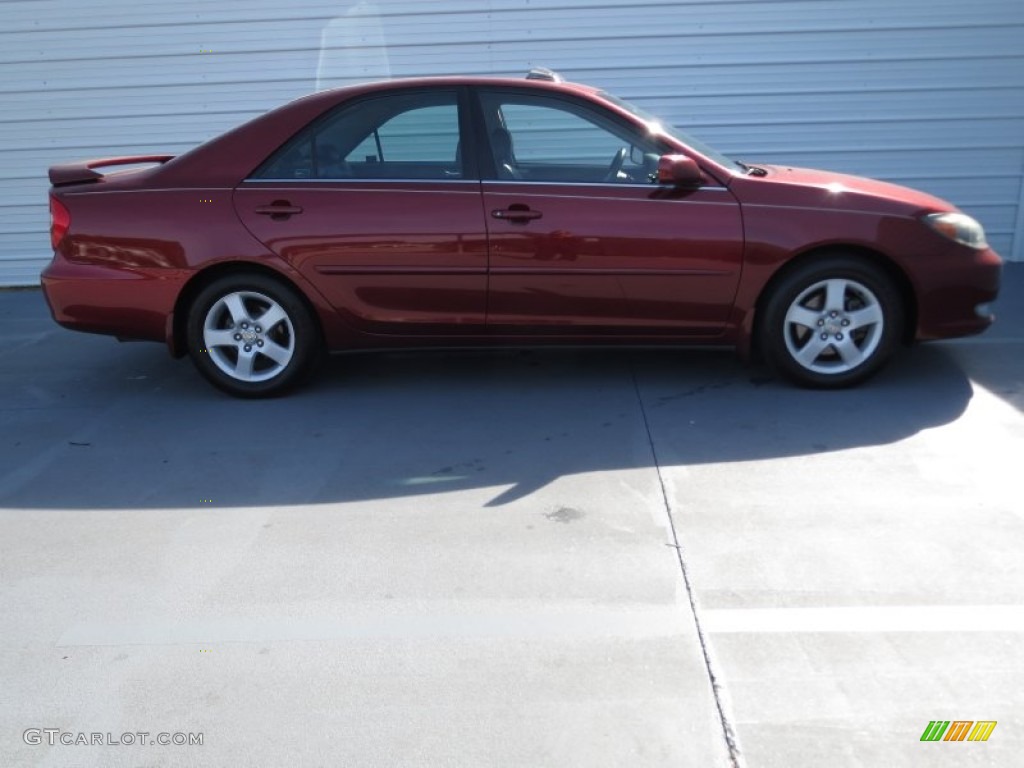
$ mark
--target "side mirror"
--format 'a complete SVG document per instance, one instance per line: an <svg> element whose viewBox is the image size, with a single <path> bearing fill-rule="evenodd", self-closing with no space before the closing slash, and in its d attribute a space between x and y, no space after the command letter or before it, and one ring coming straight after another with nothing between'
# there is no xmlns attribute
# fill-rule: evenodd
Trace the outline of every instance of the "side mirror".
<svg viewBox="0 0 1024 768"><path fill-rule="evenodd" d="M678 154L662 155L658 161L657 179L659 184L678 186L700 186L707 180L695 161L686 155Z"/></svg>

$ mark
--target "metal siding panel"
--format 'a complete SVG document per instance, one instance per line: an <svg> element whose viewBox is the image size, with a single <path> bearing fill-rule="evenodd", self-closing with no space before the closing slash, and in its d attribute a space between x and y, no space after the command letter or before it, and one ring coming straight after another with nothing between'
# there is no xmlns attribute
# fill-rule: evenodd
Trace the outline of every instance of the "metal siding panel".
<svg viewBox="0 0 1024 768"><path fill-rule="evenodd" d="M105 154L182 151L282 102L322 87L378 77L456 73L521 75L530 65L552 66L573 79L611 89L724 149L754 160L822 167L910 184L943 196L982 218L1004 255L1024 260L1024 50L1024 4L1016 0L905 0L787 0L643 1L626 5L617 0L385 0L359 2L331 0L251 0L244 4L186 0L169 5L155 0L14 0L3 4L0 57L5 73L0 90L0 284L31 282L48 257L45 167L56 162Z"/></svg>
<svg viewBox="0 0 1024 768"><path fill-rule="evenodd" d="M1019 187L1018 202L1016 219L1013 234L1011 238L1010 244L1006 246L1004 250L999 251L1015 261L1024 261L1024 172L1022 172Z"/></svg>

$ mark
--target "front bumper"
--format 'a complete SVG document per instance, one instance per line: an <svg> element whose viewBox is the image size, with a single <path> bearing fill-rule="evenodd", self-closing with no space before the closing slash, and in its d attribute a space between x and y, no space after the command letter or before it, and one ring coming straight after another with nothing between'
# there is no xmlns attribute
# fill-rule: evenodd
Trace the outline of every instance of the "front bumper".
<svg viewBox="0 0 1024 768"><path fill-rule="evenodd" d="M995 317L984 308L996 299L999 291L1003 262L997 253L990 249L973 252L970 258L964 259L961 253L956 260L947 260L937 265L929 276L918 283L918 322L915 337L920 341L959 337L981 333L993 323Z"/></svg>

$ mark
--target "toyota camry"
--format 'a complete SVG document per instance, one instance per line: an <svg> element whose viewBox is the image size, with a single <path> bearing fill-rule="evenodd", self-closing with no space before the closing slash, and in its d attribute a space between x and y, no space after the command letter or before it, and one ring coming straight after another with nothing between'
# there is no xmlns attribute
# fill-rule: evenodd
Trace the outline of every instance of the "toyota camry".
<svg viewBox="0 0 1024 768"><path fill-rule="evenodd" d="M526 79L454 77L388 81L320 92L284 105L178 156L124 156L57 165L49 168L52 259L41 279L54 319L66 328L165 343L173 356L189 356L209 382L236 396L278 395L305 380L323 353L373 348L567 344L730 345L745 359L756 353L789 380L804 386L839 387L860 383L878 371L902 344L981 333L993 321L988 306L997 295L1001 262L978 223L949 203L923 192L851 175L734 160L612 94L535 69Z"/></svg>

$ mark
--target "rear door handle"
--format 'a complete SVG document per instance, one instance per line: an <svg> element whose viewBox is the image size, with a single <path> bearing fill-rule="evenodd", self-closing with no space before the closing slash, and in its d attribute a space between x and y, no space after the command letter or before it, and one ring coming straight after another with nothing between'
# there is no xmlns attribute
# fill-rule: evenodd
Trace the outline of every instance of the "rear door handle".
<svg viewBox="0 0 1024 768"><path fill-rule="evenodd" d="M496 219L505 220L524 223L528 221L542 218L543 214L539 211L532 210L524 205L513 205L506 209L496 209L491 212L492 217Z"/></svg>
<svg viewBox="0 0 1024 768"><path fill-rule="evenodd" d="M301 214L304 210L299 206L292 206L288 200L278 200L268 205L258 206L254 209L256 214L267 215L274 219L286 219L295 214Z"/></svg>

